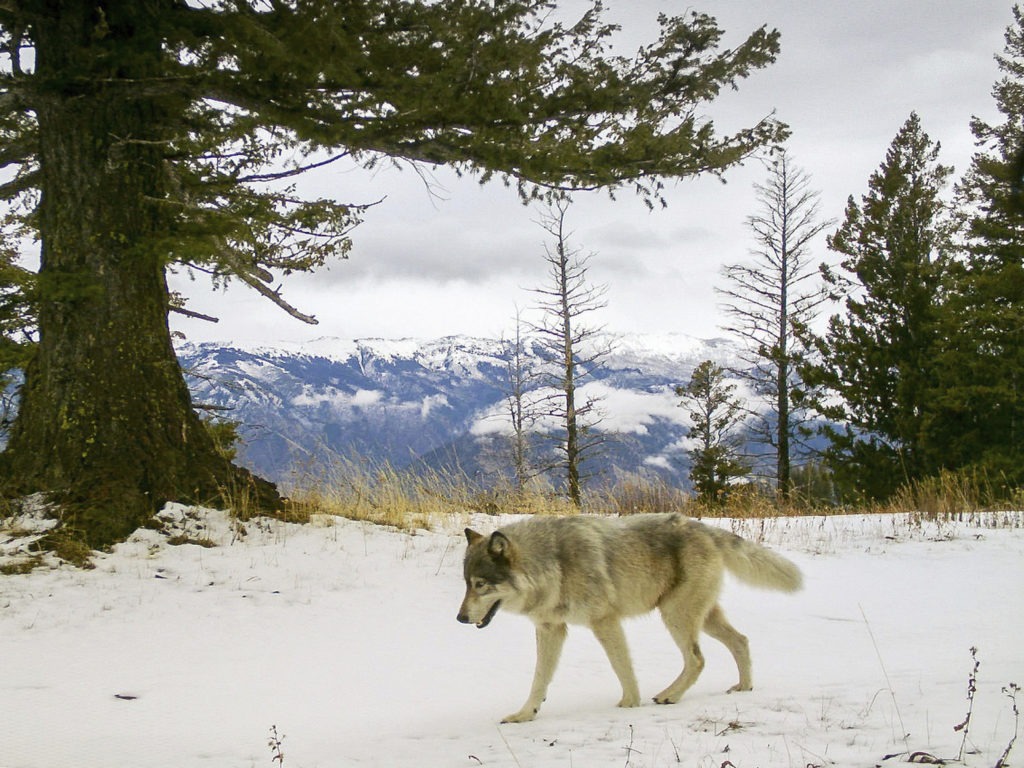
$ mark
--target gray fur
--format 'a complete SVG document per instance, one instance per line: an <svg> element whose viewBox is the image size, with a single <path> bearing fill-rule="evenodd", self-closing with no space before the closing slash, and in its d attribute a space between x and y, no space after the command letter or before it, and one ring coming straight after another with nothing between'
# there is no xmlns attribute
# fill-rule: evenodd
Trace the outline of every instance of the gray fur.
<svg viewBox="0 0 1024 768"><path fill-rule="evenodd" d="M724 570L753 586L789 592L799 590L803 582L799 569L785 558L736 535L675 514L653 514L614 518L591 517L533 518L507 526L487 537L466 528L468 546L464 562L466 592L457 620L484 628L499 609L527 615L537 628L537 664L531 691L524 706L502 722L533 720L544 698L564 643L567 623L589 626L605 650L624 691L618 706L639 706L639 692L620 620L659 609L667 628L683 654L684 669L670 685L653 698L658 703L675 703L698 677L704 664L698 641L701 630L724 644L734 656L741 679L730 691L751 690L752 680L747 638L730 625L717 603Z"/></svg>

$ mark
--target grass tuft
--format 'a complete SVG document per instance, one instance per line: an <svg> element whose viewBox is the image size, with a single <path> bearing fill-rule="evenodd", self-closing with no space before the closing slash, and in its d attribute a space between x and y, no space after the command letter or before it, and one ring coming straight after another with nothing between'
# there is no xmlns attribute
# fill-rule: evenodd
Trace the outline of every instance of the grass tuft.
<svg viewBox="0 0 1024 768"><path fill-rule="evenodd" d="M65 527L59 529L52 533L42 537L37 543L36 547L41 551L50 552L60 559L70 564L83 569L92 569L94 566L92 562L93 550L73 531Z"/></svg>
<svg viewBox="0 0 1024 768"><path fill-rule="evenodd" d="M42 556L36 555L13 560L0 564L0 575L24 575L30 573L36 568L41 566L44 562Z"/></svg>

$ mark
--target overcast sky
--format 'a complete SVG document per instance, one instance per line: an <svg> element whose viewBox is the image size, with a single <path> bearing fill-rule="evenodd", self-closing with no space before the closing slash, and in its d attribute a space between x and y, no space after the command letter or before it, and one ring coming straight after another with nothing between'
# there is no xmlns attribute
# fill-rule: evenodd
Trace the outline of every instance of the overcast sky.
<svg viewBox="0 0 1024 768"><path fill-rule="evenodd" d="M972 115L996 120L991 90L999 75L993 56L1002 52L1012 3L994 0L606 0L610 18L621 23L624 49L654 38L658 11L679 15L692 8L717 16L730 47L764 23L781 31L781 53L776 63L741 83L739 91L726 93L713 109L720 134L749 125L772 111L793 130L787 146L792 160L810 175L812 187L821 193L821 218L840 219L849 195L860 197L901 124L916 110L927 133L942 145L941 161L962 174L974 149L968 123ZM179 278L173 284L193 298L189 307L221 317L219 325L173 317L174 327L193 341L298 341L318 337L432 337L453 334L496 336L509 333L516 305L529 308L534 299L528 290L543 283L545 234L536 223L540 210L522 205L514 192L496 182L484 187L440 169L434 172L432 193L413 171L331 169L303 182L310 191L357 203L385 198L353 233L352 256L310 276L291 276L284 284L285 298L320 321L316 327L301 323L241 285L216 294ZM611 201L602 193L578 196L567 218L575 246L591 254L590 279L610 286L602 321L612 333L684 333L700 337L720 336L721 315L713 288L722 286L721 267L748 259L753 242L744 220L757 210L752 184L765 181L765 166L754 160L726 174L726 185L715 179L684 180L668 189L668 209L651 211L628 192ZM831 258L821 237L813 254L816 261Z"/></svg>

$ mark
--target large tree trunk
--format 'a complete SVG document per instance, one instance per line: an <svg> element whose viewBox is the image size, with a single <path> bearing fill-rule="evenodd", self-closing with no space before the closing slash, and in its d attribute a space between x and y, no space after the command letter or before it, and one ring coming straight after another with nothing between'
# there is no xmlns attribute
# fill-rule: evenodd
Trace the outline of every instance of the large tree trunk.
<svg viewBox="0 0 1024 768"><path fill-rule="evenodd" d="M36 28L37 72L42 85L37 96L42 181L39 220L42 242L39 278L39 345L25 375L20 410L5 458L6 470L16 490L55 492L66 510L65 522L92 546L106 545L128 535L167 500L216 501L245 482L263 505L280 502L273 487L248 475L219 455L206 429L195 413L170 340L164 268L172 233L165 195L168 110L182 107L162 91L161 45L156 35L159 0L114 0L106 2L55 2Z"/></svg>

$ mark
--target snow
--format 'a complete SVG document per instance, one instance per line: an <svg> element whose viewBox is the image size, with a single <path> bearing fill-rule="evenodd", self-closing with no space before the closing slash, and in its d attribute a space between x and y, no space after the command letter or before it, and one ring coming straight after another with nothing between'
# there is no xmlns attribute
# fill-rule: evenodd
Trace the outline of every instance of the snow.
<svg viewBox="0 0 1024 768"><path fill-rule="evenodd" d="M344 362L361 354L368 354L381 361L418 360L428 369L447 370L459 367L471 372L482 362L503 366L503 342L497 339L463 335L454 335L437 338L417 337L395 339L373 338L348 339L337 337L319 337L300 342L291 341L245 342L205 342L200 345L183 343L179 346L183 350L199 347L230 348L255 356L273 359L283 354L317 357L339 362ZM641 365L649 369L659 365L673 372L682 364L694 364L702 359L711 357L724 364L734 358L733 345L723 339L703 339L680 333L660 334L619 334L598 337L599 346L610 345L612 349L609 362L624 367ZM526 337L528 347L532 337Z"/></svg>
<svg viewBox="0 0 1024 768"><path fill-rule="evenodd" d="M722 341L718 339L705 339L682 333L641 334L620 334L614 336L613 355L623 355L637 354L645 356L659 355L669 359L690 360L706 354Z"/></svg>
<svg viewBox="0 0 1024 768"><path fill-rule="evenodd" d="M1010 513L939 525L904 516L804 518L773 521L713 521L789 555L805 572L806 588L795 595L760 592L728 581L721 602L734 624L752 639L755 690L727 696L736 671L725 650L709 639L703 645L708 664L700 680L677 705L617 710L618 684L594 638L583 628L571 628L559 670L536 722L498 726L499 717L518 708L528 691L533 663L532 628L525 618L501 612L485 631L460 625L462 528L468 524L485 531L508 520L473 515L439 519L431 532L408 533L356 522L317 517L305 527L260 519L236 526L221 513L170 506L163 515L192 540L211 540L220 546L169 545L165 535L143 530L83 571L64 565L0 578L0 766L6 768L193 767L462 766L581 767L898 765L910 751L956 758L963 736L952 729L965 718L972 645L978 648L977 690L964 764L991 767L1015 731L1010 699L999 690L1011 682L1024 683L1024 514ZM679 655L655 615L626 623L642 694L650 697L678 672ZM268 746L272 725L282 739L283 761ZM1009 764L1022 764L1020 743ZM10 546L14 531L0 536Z"/></svg>

